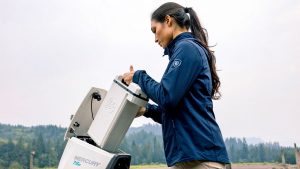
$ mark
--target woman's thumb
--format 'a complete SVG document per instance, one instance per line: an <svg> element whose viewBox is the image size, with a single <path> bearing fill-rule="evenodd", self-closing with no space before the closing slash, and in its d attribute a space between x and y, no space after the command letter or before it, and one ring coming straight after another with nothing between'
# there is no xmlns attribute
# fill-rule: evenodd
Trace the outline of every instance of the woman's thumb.
<svg viewBox="0 0 300 169"><path fill-rule="evenodd" d="M134 66L130 65L130 72L134 71L133 67Z"/></svg>

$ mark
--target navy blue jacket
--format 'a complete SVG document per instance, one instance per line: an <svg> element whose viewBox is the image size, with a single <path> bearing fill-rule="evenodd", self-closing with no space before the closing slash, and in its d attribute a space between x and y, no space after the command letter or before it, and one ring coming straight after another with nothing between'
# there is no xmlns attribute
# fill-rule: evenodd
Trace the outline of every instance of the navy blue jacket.
<svg viewBox="0 0 300 169"><path fill-rule="evenodd" d="M139 70L134 73L133 82L139 85L144 93L158 105L147 104L147 111L143 116L150 117L155 121L162 124L163 139L167 165L172 166L178 162L182 162L196 160L214 161L224 163L229 163L227 152L219 127L215 120L211 95L212 91L212 86L210 69L208 63L206 50L196 43L194 36L189 32L184 32L175 37L168 45L165 49L164 54L169 56L169 64L159 84L154 80L143 70Z"/></svg>

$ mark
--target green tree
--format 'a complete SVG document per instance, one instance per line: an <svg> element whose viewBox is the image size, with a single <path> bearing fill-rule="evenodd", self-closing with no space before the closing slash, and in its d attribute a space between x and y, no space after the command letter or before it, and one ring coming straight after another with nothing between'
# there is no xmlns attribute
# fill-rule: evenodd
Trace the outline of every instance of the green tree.
<svg viewBox="0 0 300 169"><path fill-rule="evenodd" d="M140 162L141 156L139 155L141 155L139 146L134 142L136 141L133 141L132 144L131 148L132 146L132 163L135 164L139 164Z"/></svg>
<svg viewBox="0 0 300 169"><path fill-rule="evenodd" d="M14 161L15 162L12 162L8 169L25 169L22 167L23 166L18 163L18 162Z"/></svg>
<svg viewBox="0 0 300 169"><path fill-rule="evenodd" d="M249 153L248 149L248 145L245 138L243 138L242 145L241 160L240 162L247 162L248 160Z"/></svg>
<svg viewBox="0 0 300 169"><path fill-rule="evenodd" d="M265 151L264 144L260 143L262 144L258 144L260 145L258 146L259 148L258 157L259 155L259 162L266 162L265 159Z"/></svg>

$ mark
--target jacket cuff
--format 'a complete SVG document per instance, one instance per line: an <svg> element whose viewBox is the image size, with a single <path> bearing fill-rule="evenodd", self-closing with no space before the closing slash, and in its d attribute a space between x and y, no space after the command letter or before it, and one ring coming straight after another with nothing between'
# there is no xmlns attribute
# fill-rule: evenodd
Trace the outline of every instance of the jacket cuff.
<svg viewBox="0 0 300 169"><path fill-rule="evenodd" d="M140 78L141 73L145 72L145 70L138 70L136 71L135 71L132 81L137 84L140 84L138 83Z"/></svg>
<svg viewBox="0 0 300 169"><path fill-rule="evenodd" d="M142 115L148 118L152 117L151 116L151 111L149 111L149 107L150 105L151 104L147 103L146 108L146 110L144 114Z"/></svg>

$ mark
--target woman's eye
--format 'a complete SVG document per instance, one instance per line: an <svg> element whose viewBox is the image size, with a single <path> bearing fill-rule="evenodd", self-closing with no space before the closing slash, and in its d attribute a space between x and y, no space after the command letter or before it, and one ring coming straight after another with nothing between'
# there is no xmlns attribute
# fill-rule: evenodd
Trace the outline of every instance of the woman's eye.
<svg viewBox="0 0 300 169"><path fill-rule="evenodd" d="M151 31L155 34L156 33L156 29L151 29Z"/></svg>

